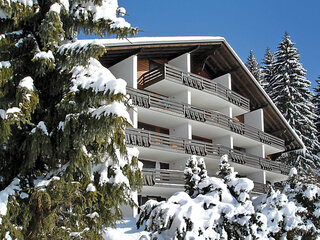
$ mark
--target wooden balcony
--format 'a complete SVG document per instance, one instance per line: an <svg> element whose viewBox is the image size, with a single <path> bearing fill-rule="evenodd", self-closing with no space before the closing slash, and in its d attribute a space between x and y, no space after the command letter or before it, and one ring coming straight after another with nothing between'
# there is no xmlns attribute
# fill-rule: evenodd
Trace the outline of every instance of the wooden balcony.
<svg viewBox="0 0 320 240"><path fill-rule="evenodd" d="M177 68L170 65L164 64L164 65L156 69L150 71L143 74L139 80L139 84L144 88L147 88L163 80L168 80L175 83L182 85L205 92L211 94L231 103L237 106L246 111L250 111L250 101L246 98L235 92L212 80L202 77L192 73L185 72ZM168 91L168 87L166 90Z"/></svg>
<svg viewBox="0 0 320 240"><path fill-rule="evenodd" d="M166 112L166 113L175 115L196 121L203 122L235 133L244 136L248 138L271 146L280 149L285 149L285 141L248 125L242 123L226 116L220 113L215 111L207 110L195 107L194 106L176 102L166 97L140 90L129 88L127 88L127 92L132 100L132 104L139 107L156 109L158 111Z"/></svg>
<svg viewBox="0 0 320 240"><path fill-rule="evenodd" d="M176 187L183 188L185 183L184 179L184 175L183 171L176 170L158 169L144 168L142 171L143 181L143 185L146 186L157 186ZM266 184L258 183L254 183L254 188L251 192L258 194L262 194L266 192L267 188L266 189Z"/></svg>
<svg viewBox="0 0 320 240"><path fill-rule="evenodd" d="M207 143L193 140L186 139L174 136L138 129L128 128L126 131L126 143L130 145L149 148L159 149L165 151L171 151L184 154L191 155L214 157L220 157L226 154L229 156L230 161L243 165L261 169L269 171L276 172L287 175L290 171L290 167L282 163L263 158L248 154L216 144Z"/></svg>

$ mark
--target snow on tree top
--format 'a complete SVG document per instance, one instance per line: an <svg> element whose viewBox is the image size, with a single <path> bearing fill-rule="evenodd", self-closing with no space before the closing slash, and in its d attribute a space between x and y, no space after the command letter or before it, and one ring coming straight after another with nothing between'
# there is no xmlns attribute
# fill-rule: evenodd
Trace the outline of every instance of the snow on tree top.
<svg viewBox="0 0 320 240"><path fill-rule="evenodd" d="M38 59L42 58L47 59L54 59L54 57L51 50L50 50L47 52L41 51L36 54L35 55L33 58L34 59Z"/></svg>
<svg viewBox="0 0 320 240"><path fill-rule="evenodd" d="M61 3L68 12L69 10L69 6L70 8L69 1L70 0L60 0L60 5Z"/></svg>
<svg viewBox="0 0 320 240"><path fill-rule="evenodd" d="M297 169L295 168L291 168L290 172L289 173L289 177L294 177L292 176L297 175Z"/></svg>
<svg viewBox="0 0 320 240"><path fill-rule="evenodd" d="M117 102L113 102L113 103L108 105L104 105L96 109L90 109L91 115L97 118L99 118L102 116L106 116L112 114L114 114L120 117L122 117L126 119L131 125L132 123L129 114L125 105L124 104L124 103Z"/></svg>
<svg viewBox="0 0 320 240"><path fill-rule="evenodd" d="M119 12L120 16L124 16L126 13L126 9L122 7L121 7L116 10Z"/></svg>
<svg viewBox="0 0 320 240"><path fill-rule="evenodd" d="M87 192L95 192L96 191L96 187L91 183L89 183L86 189Z"/></svg>
<svg viewBox="0 0 320 240"><path fill-rule="evenodd" d="M37 126L37 127L32 129L31 132L31 133L35 133L37 128L42 130L42 131L45 135L49 135L48 130L47 132L47 128L44 122L42 121L40 121Z"/></svg>
<svg viewBox="0 0 320 240"><path fill-rule="evenodd" d="M13 114L17 113L21 111L21 109L16 107L11 107L13 108L9 108L6 112L8 114Z"/></svg>
<svg viewBox="0 0 320 240"><path fill-rule="evenodd" d="M72 69L73 79L72 81L73 85L70 90L75 92L79 91L79 87L86 89L92 89L95 93L102 92L106 92L109 90L115 94L121 93L125 95L126 93L126 82L122 79L116 79L112 73L107 69L102 66L99 61L91 57L88 63L88 66L78 66Z"/></svg>
<svg viewBox="0 0 320 240"><path fill-rule="evenodd" d="M6 0L7 3L10 4L10 2L14 2L19 3L25 6L31 7L37 4L39 2L36 0L10 0L12 1Z"/></svg>
<svg viewBox="0 0 320 240"><path fill-rule="evenodd" d="M49 10L49 12L52 11L53 12L57 12L55 13L60 14L61 8L61 6L57 3L53 3L55 4L52 4Z"/></svg>
<svg viewBox="0 0 320 240"><path fill-rule="evenodd" d="M33 83L33 79L29 76L24 78L20 81L19 86L22 87L29 89L27 90L33 91L34 86Z"/></svg>
<svg viewBox="0 0 320 240"><path fill-rule="evenodd" d="M11 184L4 189L5 190L0 191L0 215L6 215L7 211L7 206L8 198L9 196L14 194L16 190L20 190L19 184L20 182L21 181L17 178L15 178L11 183ZM2 220L0 217L0 225L2 221Z"/></svg>
<svg viewBox="0 0 320 240"><path fill-rule="evenodd" d="M0 64L0 69L3 68L7 68L11 67L11 63L8 61L1 61Z"/></svg>
<svg viewBox="0 0 320 240"><path fill-rule="evenodd" d="M71 7L75 10L75 17L80 19L80 18L84 17L84 19L88 19L89 15L89 11L92 14L94 23L95 22L97 22L101 19L108 20L110 20L114 23L110 26L113 28L129 28L131 27L129 23L125 21L125 19L121 17L117 17L118 4L118 0L102 0L102 2L100 6L95 5L93 1L88 1L81 4L82 5L75 4Z"/></svg>
<svg viewBox="0 0 320 240"><path fill-rule="evenodd" d="M0 116L2 119L6 119L6 111L4 109L0 109Z"/></svg>

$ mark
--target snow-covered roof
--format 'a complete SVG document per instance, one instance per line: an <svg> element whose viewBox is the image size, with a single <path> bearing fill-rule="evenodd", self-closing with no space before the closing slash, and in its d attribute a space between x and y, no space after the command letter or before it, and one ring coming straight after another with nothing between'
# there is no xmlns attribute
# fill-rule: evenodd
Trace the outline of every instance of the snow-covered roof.
<svg viewBox="0 0 320 240"><path fill-rule="evenodd" d="M113 47L134 46L153 45L176 44L213 43L224 43L224 44L233 56L250 77L252 81L264 96L272 108L280 118L287 128L295 138L299 144L301 148L305 148L304 144L300 138L289 124L287 120L283 116L279 110L275 105L271 99L264 90L259 83L254 77L234 50L225 39L224 37L216 36L177 36L173 37L138 37L123 39L105 39L83 40L78 41L90 43L91 42L104 45L111 48Z"/></svg>
<svg viewBox="0 0 320 240"><path fill-rule="evenodd" d="M116 46L137 45L163 44L176 43L191 43L212 42L219 42L223 41L226 42L226 41L223 37L215 36L184 36L182 37L137 37L122 39L100 39L84 40L80 40L78 41L85 42L93 42L105 45L109 47Z"/></svg>

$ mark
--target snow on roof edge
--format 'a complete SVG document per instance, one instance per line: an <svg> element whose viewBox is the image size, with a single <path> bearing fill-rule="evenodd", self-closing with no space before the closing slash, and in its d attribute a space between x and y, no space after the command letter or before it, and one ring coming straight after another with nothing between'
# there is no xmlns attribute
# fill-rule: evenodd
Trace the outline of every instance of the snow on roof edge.
<svg viewBox="0 0 320 240"><path fill-rule="evenodd" d="M111 47L118 46L139 45L155 44L182 43L186 43L209 42L213 42L224 41L226 40L222 37L218 36L185 36L181 37L178 36L174 37L137 37L121 39L87 39L79 40L77 41L86 42L93 42L98 43L103 45L107 45Z"/></svg>

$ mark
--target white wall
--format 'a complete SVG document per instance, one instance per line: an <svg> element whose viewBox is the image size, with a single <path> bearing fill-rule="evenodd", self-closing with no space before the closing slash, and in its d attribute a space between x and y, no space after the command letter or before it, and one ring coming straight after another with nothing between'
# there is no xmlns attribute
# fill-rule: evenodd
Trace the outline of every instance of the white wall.
<svg viewBox="0 0 320 240"><path fill-rule="evenodd" d="M137 57L138 56L134 55L116 64L109 68L109 69L115 76L115 77L124 79L127 83L127 86L133 88L137 89Z"/></svg>
<svg viewBox="0 0 320 240"><path fill-rule="evenodd" d="M190 61L191 63L190 57L190 53L186 53L182 55L169 61L168 64L176 67L186 72L191 72L191 66Z"/></svg>
<svg viewBox="0 0 320 240"><path fill-rule="evenodd" d="M266 184L266 172L264 171L258 171L260 172L256 172L248 175L246 176L251 179L253 181L259 183Z"/></svg>
<svg viewBox="0 0 320 240"><path fill-rule="evenodd" d="M218 109L218 112L222 113L222 114L231 118L233 117L233 113L232 108L231 106L228 106L220 109Z"/></svg>
<svg viewBox="0 0 320 240"><path fill-rule="evenodd" d="M137 213L138 215L138 211L137 207L132 207L128 205L121 205L120 208L122 211L124 217L136 217ZM132 195L133 199L138 206L138 196L137 192L134 192Z"/></svg>
<svg viewBox="0 0 320 240"><path fill-rule="evenodd" d="M128 110L130 118L132 122L132 126L135 128L139 127L138 126L138 115L137 108L135 107L132 108L134 109L130 109Z"/></svg>
<svg viewBox="0 0 320 240"><path fill-rule="evenodd" d="M226 135L228 136L224 136L222 137L216 138L213 140L214 144L221 144L226 147L233 149L233 137L230 135Z"/></svg>
<svg viewBox="0 0 320 240"><path fill-rule="evenodd" d="M192 139L192 128L191 124L187 123L185 123L169 129L169 134L173 136L176 136L188 139Z"/></svg>
<svg viewBox="0 0 320 240"><path fill-rule="evenodd" d="M172 99L176 100L176 101L184 103L191 104L191 94L190 90L185 90L187 91L184 91L174 95L173 97L172 95Z"/></svg>
<svg viewBox="0 0 320 240"><path fill-rule="evenodd" d="M244 114L244 123L256 128L262 131L264 131L264 118L263 109L257 109L257 110Z"/></svg>
<svg viewBox="0 0 320 240"><path fill-rule="evenodd" d="M231 90L231 74L229 73L226 74L221 76L212 80L217 83L218 83Z"/></svg>
<svg viewBox="0 0 320 240"><path fill-rule="evenodd" d="M252 147L246 148L246 153L254 155L260 157L265 158L265 146L262 144Z"/></svg>

